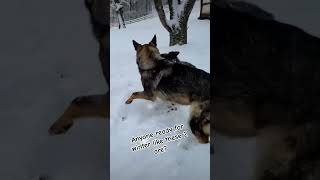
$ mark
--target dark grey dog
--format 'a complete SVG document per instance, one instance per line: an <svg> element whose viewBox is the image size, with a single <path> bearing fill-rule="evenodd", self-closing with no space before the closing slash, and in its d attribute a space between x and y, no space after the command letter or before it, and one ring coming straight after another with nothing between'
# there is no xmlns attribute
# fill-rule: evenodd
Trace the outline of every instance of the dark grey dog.
<svg viewBox="0 0 320 180"><path fill-rule="evenodd" d="M320 158L319 124L320 102L320 39L307 33L296 27L276 21L271 14L251 5L244 6L245 2L237 3L233 1L213 0L213 41L213 53L214 57L213 66L213 91L214 97L213 108L216 131L227 136L242 137L257 136L257 149L259 149L259 143L266 139L276 145L265 146L264 150L267 154L264 161L257 165L257 179L305 180L312 177L316 179L314 173L319 166ZM265 137L270 134L270 139Z"/></svg>

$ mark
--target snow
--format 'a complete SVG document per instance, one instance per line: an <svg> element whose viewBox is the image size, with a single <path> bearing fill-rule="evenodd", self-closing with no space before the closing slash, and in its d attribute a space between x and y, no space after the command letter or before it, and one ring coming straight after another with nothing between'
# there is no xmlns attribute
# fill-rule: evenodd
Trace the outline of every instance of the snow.
<svg viewBox="0 0 320 180"><path fill-rule="evenodd" d="M58 118L74 97L81 95L104 93L107 87L103 77L98 57L98 47L91 33L89 18L82 0L61 0L51 1L35 0L33 1L1 1L1 27L0 40L1 54L0 69L1 86L0 90L1 100L1 109L0 118L1 122L0 137L1 146L0 153L0 180L39 180L39 176L45 177L49 175L49 180L107 180L106 161L108 151L106 139L107 130L105 121L93 119L80 121L74 124L68 133L62 136L48 136L48 128Z"/></svg>
<svg viewBox="0 0 320 180"><path fill-rule="evenodd" d="M110 34L111 38L110 44L111 62L111 83L110 91L111 95L110 140L111 179L124 180L152 179L153 180L163 179L170 180L192 180L197 179L206 180L210 180L210 155L209 144L199 144L190 130L188 125L189 111L189 106L176 106L178 110L168 112L170 104L162 101L150 102L143 100L136 100L130 105L125 104L126 99L134 92L143 90L140 79L135 57L135 51L131 41L134 40L142 44L147 43L151 40L154 34L156 34L158 47L161 53L165 53L171 51L180 51L179 58L184 61L187 61L204 70L210 73L210 21L201 21L197 19L199 14L199 2L197 2L190 16L188 32L188 45L169 47L169 34L161 24L157 17L128 25L126 29L111 28ZM137 143L132 143L132 138L152 133L153 132L183 124L183 131L171 132L170 135L177 134L184 134L181 139L156 146L152 146L152 141L157 138L145 138ZM142 143L151 143L149 147L143 149L138 151L132 152L131 147ZM154 149L164 147L164 152L160 152L154 155ZM186 131L187 138L183 132Z"/></svg>
<svg viewBox="0 0 320 180"><path fill-rule="evenodd" d="M180 4L178 4L178 0L173 0L172 3L173 12L173 16L172 19L168 20L166 17L166 21L169 27L170 26L171 28L175 28L179 29L180 28L179 19L180 21L180 16L184 13L185 7L187 3L188 0L182 0Z"/></svg>

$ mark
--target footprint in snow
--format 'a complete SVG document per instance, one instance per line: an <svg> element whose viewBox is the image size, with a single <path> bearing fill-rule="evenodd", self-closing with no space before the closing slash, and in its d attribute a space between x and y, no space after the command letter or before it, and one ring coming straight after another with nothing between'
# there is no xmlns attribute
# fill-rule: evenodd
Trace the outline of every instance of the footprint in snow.
<svg viewBox="0 0 320 180"><path fill-rule="evenodd" d="M167 113L174 111L177 111L178 109L176 105L177 104L172 103L166 107L168 108Z"/></svg>

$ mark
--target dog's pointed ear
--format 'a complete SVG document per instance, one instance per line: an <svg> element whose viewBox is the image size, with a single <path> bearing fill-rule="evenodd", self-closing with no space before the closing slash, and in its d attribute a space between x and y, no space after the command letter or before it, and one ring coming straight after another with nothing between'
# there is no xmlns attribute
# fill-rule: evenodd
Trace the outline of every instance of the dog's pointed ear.
<svg viewBox="0 0 320 180"><path fill-rule="evenodd" d="M136 51L140 48L141 48L141 44L137 43L134 39L133 41L132 39L133 45Z"/></svg>
<svg viewBox="0 0 320 180"><path fill-rule="evenodd" d="M168 53L170 54L168 55L174 56L172 57L177 57L178 56L180 52L178 51L172 51Z"/></svg>
<svg viewBox="0 0 320 180"><path fill-rule="evenodd" d="M154 36L150 42L148 43L153 45L156 46L157 46L157 39L155 34Z"/></svg>

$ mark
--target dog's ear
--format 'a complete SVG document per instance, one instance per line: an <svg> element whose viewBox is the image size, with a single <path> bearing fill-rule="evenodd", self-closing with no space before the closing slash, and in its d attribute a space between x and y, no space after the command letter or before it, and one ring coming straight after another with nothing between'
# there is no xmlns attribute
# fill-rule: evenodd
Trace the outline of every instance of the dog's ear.
<svg viewBox="0 0 320 180"><path fill-rule="evenodd" d="M136 51L140 48L141 48L141 44L137 43L134 39L133 41L132 39L133 45Z"/></svg>
<svg viewBox="0 0 320 180"><path fill-rule="evenodd" d="M173 57L177 57L178 56L180 52L176 51L173 51L169 52L169 55Z"/></svg>
<svg viewBox="0 0 320 180"><path fill-rule="evenodd" d="M161 54L160 55L160 56L166 59L169 59L170 58L169 54L165 53Z"/></svg>
<svg viewBox="0 0 320 180"><path fill-rule="evenodd" d="M153 45L156 46L157 46L157 42L156 35L154 35L154 36L150 42L148 43Z"/></svg>

